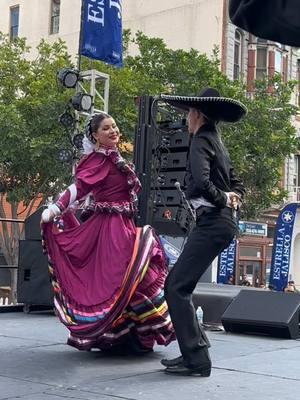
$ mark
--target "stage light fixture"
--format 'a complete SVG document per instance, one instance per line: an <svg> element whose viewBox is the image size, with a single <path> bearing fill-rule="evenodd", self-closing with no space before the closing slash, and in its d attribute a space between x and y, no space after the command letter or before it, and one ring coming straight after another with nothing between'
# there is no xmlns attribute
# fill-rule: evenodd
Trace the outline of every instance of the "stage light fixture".
<svg viewBox="0 0 300 400"><path fill-rule="evenodd" d="M65 110L64 113L59 116L59 121L64 127L64 128L68 129L73 127L75 122L74 118L70 111L69 110Z"/></svg>
<svg viewBox="0 0 300 400"><path fill-rule="evenodd" d="M75 88L76 85L79 79L79 72L76 70L74 70L69 68L65 68L63 69L58 71L57 74L57 79L60 83L63 86L67 88Z"/></svg>
<svg viewBox="0 0 300 400"><path fill-rule="evenodd" d="M83 143L84 135L81 133L77 133L79 134L74 135L73 140L73 145L79 150L83 148Z"/></svg>
<svg viewBox="0 0 300 400"><path fill-rule="evenodd" d="M67 163L72 161L73 155L71 151L72 150L62 149L58 151L58 160L63 163Z"/></svg>
<svg viewBox="0 0 300 400"><path fill-rule="evenodd" d="M71 102L75 110L89 112L93 104L93 98L91 95L84 93L77 93L76 95L72 97Z"/></svg>

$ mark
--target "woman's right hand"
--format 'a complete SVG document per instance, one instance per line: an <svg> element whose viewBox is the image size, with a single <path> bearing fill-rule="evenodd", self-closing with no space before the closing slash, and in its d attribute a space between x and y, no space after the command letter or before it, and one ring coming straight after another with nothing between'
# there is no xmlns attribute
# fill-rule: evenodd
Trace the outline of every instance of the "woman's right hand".
<svg viewBox="0 0 300 400"><path fill-rule="evenodd" d="M55 217L61 213L60 209L54 204L52 204L46 209L42 212L41 219L41 223L48 223L52 221Z"/></svg>

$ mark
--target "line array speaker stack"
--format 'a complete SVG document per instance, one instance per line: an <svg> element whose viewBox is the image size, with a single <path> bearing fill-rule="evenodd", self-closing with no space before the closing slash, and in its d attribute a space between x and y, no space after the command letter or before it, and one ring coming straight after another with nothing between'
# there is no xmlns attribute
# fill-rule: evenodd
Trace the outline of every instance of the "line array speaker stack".
<svg viewBox="0 0 300 400"><path fill-rule="evenodd" d="M180 194L173 184L178 181L183 191L185 187L184 181L189 145L189 136L187 132L187 127L182 123L178 123L175 130L175 122L165 123L160 123L155 121L159 111L157 104L151 96L142 96L139 101L139 117L136 129L134 159L137 174L142 183L143 189L139 199L139 213L137 224L141 226L148 224L152 225L159 234L175 236L182 236L187 233L192 223L192 219L188 211L184 208Z"/></svg>
<svg viewBox="0 0 300 400"><path fill-rule="evenodd" d="M260 334L283 338L298 339L300 336L300 295L280 292L274 292L259 290L242 290L227 308L222 317L222 323L226 331L237 333L245 333Z"/></svg>

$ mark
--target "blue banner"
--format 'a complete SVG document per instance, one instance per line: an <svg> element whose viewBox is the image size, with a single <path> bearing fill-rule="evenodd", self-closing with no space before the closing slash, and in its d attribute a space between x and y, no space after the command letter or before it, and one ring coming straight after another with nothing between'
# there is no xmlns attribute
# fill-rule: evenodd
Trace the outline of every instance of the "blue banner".
<svg viewBox="0 0 300 400"><path fill-rule="evenodd" d="M81 54L90 58L100 60L113 65L120 67L122 66L122 13L121 0L82 0L84 6L82 30Z"/></svg>
<svg viewBox="0 0 300 400"><path fill-rule="evenodd" d="M224 284L228 282L228 278L232 275L233 277L235 276L236 254L237 244L237 240L233 239L228 248L227 248L219 255L218 260L218 264L217 283L224 283Z"/></svg>
<svg viewBox="0 0 300 400"><path fill-rule="evenodd" d="M276 290L283 291L287 285L289 276L290 262L291 247L293 235L293 231L298 205L297 203L292 203L284 207L277 220L274 241L271 267L269 283L273 285Z"/></svg>

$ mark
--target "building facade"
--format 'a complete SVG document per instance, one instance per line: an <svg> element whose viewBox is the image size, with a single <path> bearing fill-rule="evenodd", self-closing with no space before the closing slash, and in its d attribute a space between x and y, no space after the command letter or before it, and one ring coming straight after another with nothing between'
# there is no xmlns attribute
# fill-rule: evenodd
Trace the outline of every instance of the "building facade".
<svg viewBox="0 0 300 400"><path fill-rule="evenodd" d="M123 27L134 32L141 31L149 37L161 37L170 48L188 50L192 48L211 56L215 45L220 49L221 69L231 79L242 79L251 93L254 80L262 77L266 74L271 77L277 72L281 74L284 81L295 79L300 82L300 50L257 38L231 24L228 15L228 0L123 0ZM80 22L81 0L0 0L0 31L9 34L12 39L16 36L26 37L28 43L32 48L31 57L35 56L35 48L41 39L53 42L59 38L66 42L69 52L75 60L78 49ZM236 282L240 282L243 274L247 274L254 285L265 281L269 274L274 227L278 211L276 207L264 215L261 222L268 224L268 233L264 236L243 235L239 240L236 274ZM288 192L288 201L300 201L300 154L296 154L286 160L283 170L283 186ZM293 104L300 105L300 83L292 99ZM300 118L295 115L294 123L300 137ZM133 45L130 50L133 55L136 50Z"/></svg>

